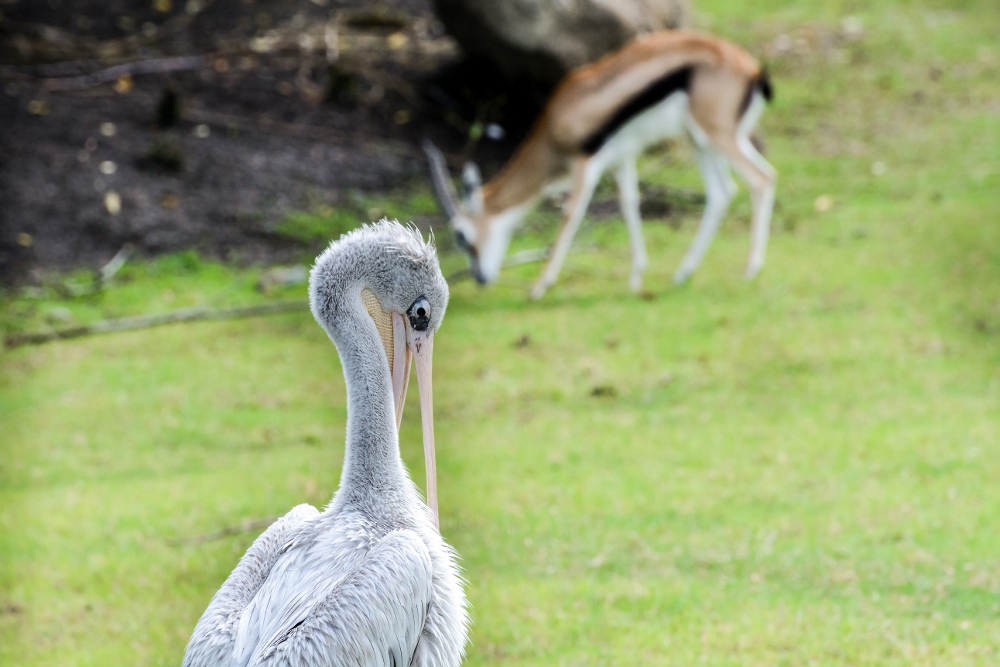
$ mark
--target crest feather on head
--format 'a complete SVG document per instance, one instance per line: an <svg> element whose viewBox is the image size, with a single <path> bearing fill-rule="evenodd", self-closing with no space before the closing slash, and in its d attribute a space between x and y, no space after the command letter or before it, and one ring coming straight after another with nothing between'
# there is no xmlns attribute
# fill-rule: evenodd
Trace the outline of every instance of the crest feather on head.
<svg viewBox="0 0 1000 667"><path fill-rule="evenodd" d="M384 218L377 222L365 224L345 234L341 240L347 240L361 236L381 237L387 249L392 253L407 259L417 264L426 265L433 265L436 261L436 250L432 231L426 241L419 230L412 222L404 225L395 220Z"/></svg>

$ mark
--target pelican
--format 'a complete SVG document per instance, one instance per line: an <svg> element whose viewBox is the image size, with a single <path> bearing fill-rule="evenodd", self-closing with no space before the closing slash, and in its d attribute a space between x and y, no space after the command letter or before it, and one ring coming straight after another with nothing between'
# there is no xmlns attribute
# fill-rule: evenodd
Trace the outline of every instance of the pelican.
<svg viewBox="0 0 1000 667"><path fill-rule="evenodd" d="M449 290L439 268L434 245L425 242L417 230L384 220L346 234L318 257L310 276L309 293L312 312L339 351L347 386L348 414L344 461L339 489L323 513L308 505L298 505L257 538L212 600L194 630L184 655L183 667L221 666L456 667L462 662L470 619L455 553L438 533L431 377L433 337L445 314ZM427 472L427 505L422 501L401 460L397 436L412 359L416 366Z"/></svg>

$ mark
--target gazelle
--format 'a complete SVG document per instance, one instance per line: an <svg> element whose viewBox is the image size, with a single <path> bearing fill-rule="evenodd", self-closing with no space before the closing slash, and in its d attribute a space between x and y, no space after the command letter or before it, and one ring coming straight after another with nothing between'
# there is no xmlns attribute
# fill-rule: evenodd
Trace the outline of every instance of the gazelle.
<svg viewBox="0 0 1000 667"><path fill-rule="evenodd" d="M481 284L496 280L514 229L544 193L569 186L564 222L542 275L532 289L532 296L539 299L556 279L600 177L607 169L614 169L622 212L629 232L632 262L630 288L640 290L647 259L641 228L636 158L645 148L664 139L686 133L694 142L706 191L706 207L697 233L673 278L677 284L686 280L700 263L737 189L729 170L730 164L747 181L752 197L751 249L745 275L752 278L763 266L776 184L776 171L753 146L750 137L766 101L773 97L770 82L756 60L742 49L717 37L685 31L666 31L638 37L618 51L571 72L556 89L530 133L501 171L483 186L476 165L468 163L463 173L464 194L460 201L452 187L443 156L431 143L425 142L435 188L460 247L469 255L473 275Z"/></svg>

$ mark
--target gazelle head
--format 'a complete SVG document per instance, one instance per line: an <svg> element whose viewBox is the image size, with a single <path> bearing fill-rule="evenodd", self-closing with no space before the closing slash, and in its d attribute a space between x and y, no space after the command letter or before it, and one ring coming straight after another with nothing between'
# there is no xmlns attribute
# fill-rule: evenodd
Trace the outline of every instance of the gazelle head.
<svg viewBox="0 0 1000 667"><path fill-rule="evenodd" d="M443 155L429 140L424 140L423 148L430 162L433 184L440 203L449 220L449 226L453 232L456 244L468 255L473 276L481 284L492 282L497 278L514 229L520 217L513 212L493 214L486 211L482 184L479 169L471 162L466 164L463 170L461 196L457 193L452 185Z"/></svg>

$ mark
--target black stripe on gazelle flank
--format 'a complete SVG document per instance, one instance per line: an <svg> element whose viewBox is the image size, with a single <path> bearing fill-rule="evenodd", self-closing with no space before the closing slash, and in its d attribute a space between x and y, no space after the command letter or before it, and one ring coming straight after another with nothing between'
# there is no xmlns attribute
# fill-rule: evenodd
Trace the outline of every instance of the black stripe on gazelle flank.
<svg viewBox="0 0 1000 667"><path fill-rule="evenodd" d="M753 93L758 90L762 95L767 103L771 102L774 95L773 88L767 70L763 69L760 73L751 80L744 95L738 110L737 119L741 119L749 107L752 100Z"/></svg>
<svg viewBox="0 0 1000 667"><path fill-rule="evenodd" d="M675 92L688 90L692 72L692 67L685 67L673 71L653 82L621 106L608 120L583 142L582 149L585 154L592 155L598 151L611 136L630 120L649 108L659 103Z"/></svg>

